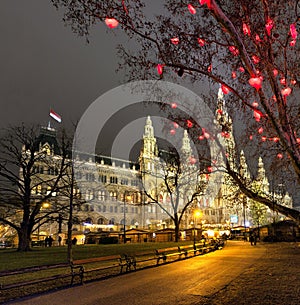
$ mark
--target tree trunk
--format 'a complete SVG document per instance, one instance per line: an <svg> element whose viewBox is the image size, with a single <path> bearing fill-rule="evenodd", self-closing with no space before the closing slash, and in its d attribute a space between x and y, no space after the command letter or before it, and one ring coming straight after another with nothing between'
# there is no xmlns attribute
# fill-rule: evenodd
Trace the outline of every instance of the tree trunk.
<svg viewBox="0 0 300 305"><path fill-rule="evenodd" d="M178 242L179 240L179 222L178 215L176 212L174 216L175 233L175 242Z"/></svg>
<svg viewBox="0 0 300 305"><path fill-rule="evenodd" d="M23 252L30 251L31 249L31 232L29 232L28 226L22 224L20 230L18 230L18 236L19 240L18 245L18 251Z"/></svg>

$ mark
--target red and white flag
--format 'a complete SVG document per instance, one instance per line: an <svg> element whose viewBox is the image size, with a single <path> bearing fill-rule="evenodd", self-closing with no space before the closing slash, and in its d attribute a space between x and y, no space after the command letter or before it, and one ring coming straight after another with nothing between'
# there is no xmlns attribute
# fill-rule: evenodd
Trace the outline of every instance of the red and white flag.
<svg viewBox="0 0 300 305"><path fill-rule="evenodd" d="M50 110L50 116L58 122L61 123L62 120L60 115L55 112L51 109Z"/></svg>

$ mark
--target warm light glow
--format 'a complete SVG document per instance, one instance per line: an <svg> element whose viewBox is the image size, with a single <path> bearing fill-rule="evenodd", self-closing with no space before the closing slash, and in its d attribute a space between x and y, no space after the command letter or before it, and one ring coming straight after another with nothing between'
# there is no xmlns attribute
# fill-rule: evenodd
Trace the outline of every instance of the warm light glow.
<svg viewBox="0 0 300 305"><path fill-rule="evenodd" d="M195 218L199 218L202 217L202 211L200 210L195 210L194 213L193 212Z"/></svg>
<svg viewBox="0 0 300 305"><path fill-rule="evenodd" d="M113 29L111 28L116 28L118 26L119 22L114 18L106 18L105 21L106 25L110 28Z"/></svg>
<svg viewBox="0 0 300 305"><path fill-rule="evenodd" d="M43 208L49 208L50 207L50 203L48 202L43 202L42 205Z"/></svg>

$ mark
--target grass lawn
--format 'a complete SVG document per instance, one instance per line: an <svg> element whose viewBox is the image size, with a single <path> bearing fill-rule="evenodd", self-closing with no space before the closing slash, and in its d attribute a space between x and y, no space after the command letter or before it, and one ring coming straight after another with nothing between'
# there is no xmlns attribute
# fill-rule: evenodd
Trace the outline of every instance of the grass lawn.
<svg viewBox="0 0 300 305"><path fill-rule="evenodd" d="M48 248L40 247L34 247L31 251L23 253L24 252L18 252L14 249L0 249L0 271L7 270L11 270L19 268L60 263L67 261L67 249L66 245L61 247L52 247ZM125 253L130 254L135 254L141 252L150 252L155 250L153 249L159 249L177 246L185 244L191 244L191 242L164 242L160 243L134 243L106 245L78 245L73 247L73 260L88 258L113 255Z"/></svg>

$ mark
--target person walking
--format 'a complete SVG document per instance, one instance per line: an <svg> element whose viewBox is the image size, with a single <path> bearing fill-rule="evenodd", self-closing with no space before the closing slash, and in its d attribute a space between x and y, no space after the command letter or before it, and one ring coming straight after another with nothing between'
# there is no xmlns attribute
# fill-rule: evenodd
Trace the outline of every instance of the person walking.
<svg viewBox="0 0 300 305"><path fill-rule="evenodd" d="M251 247L254 243L254 237L253 232L250 232L249 240L251 245Z"/></svg>

